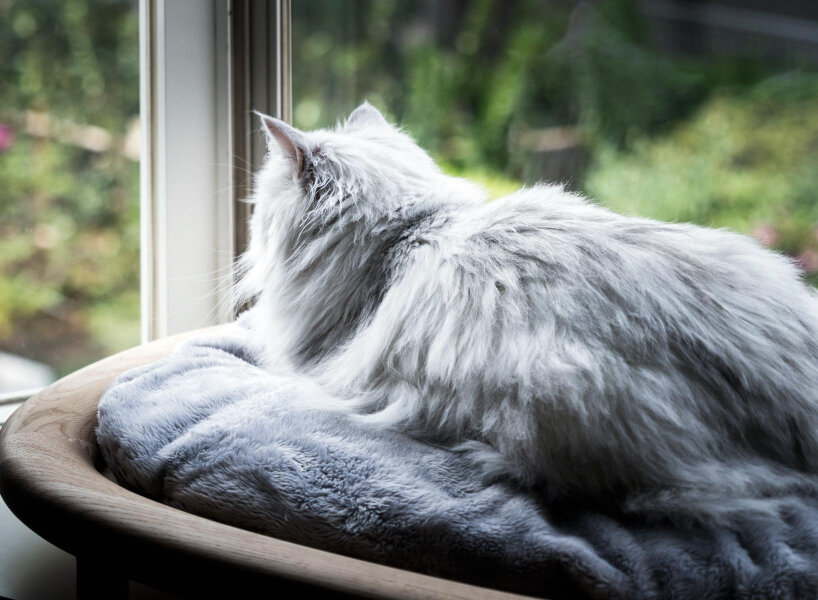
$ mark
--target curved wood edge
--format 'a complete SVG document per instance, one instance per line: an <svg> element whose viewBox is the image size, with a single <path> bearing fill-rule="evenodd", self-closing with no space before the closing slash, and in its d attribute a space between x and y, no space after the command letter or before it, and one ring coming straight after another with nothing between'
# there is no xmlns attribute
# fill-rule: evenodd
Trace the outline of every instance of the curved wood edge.
<svg viewBox="0 0 818 600"><path fill-rule="evenodd" d="M516 595L429 576L294 544L196 516L132 493L106 478L97 470L98 452L95 436L97 404L102 393L117 376L131 368L152 362L171 352L183 341L201 333L219 331L218 327L175 336L128 350L98 362L61 379L24 403L0 430L0 493L14 514L44 538L76 556L95 556L124 565L129 577L164 588L184 592L263 588L276 593L302 591L307 587L323 593L397 599L445 599L524 598Z"/></svg>

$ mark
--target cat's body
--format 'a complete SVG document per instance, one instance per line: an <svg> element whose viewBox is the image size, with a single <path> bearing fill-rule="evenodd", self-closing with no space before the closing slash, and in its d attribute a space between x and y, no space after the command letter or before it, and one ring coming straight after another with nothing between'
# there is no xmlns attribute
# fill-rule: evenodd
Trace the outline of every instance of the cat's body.
<svg viewBox="0 0 818 600"><path fill-rule="evenodd" d="M499 451L501 467L526 483L541 483L557 497L620 498L631 506L673 512L697 503L717 512L729 504L811 484L818 467L818 295L802 283L794 265L745 237L727 231L620 216L557 187L537 186L489 203L478 187L442 174L425 154L366 105L336 130L304 134L273 120L266 121L272 155L257 181L251 247L244 260L243 297L258 296L257 327L272 349L285 348L270 364L289 359L292 367L315 377L332 393L373 422L449 442L479 440Z"/></svg>

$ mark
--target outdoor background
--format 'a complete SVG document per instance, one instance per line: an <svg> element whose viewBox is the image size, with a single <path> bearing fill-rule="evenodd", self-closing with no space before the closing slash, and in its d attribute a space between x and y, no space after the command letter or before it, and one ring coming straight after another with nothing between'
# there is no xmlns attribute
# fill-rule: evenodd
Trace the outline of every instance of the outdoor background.
<svg viewBox="0 0 818 600"><path fill-rule="evenodd" d="M818 283L818 3L789 0L718 0L691 2L672 0L603 0L585 3L530 0L293 0L294 113L296 125L307 129L334 124L366 97L413 134L449 171L482 181L498 196L542 179L560 181L621 213L735 228L796 259L811 283ZM124 0L0 0L0 351L51 365L51 377L138 342L138 40L136 2ZM11 371L0 362L0 393Z"/></svg>
<svg viewBox="0 0 818 600"><path fill-rule="evenodd" d="M110 353L139 342L138 87L138 18L135 0L0 0L0 352L0 392L30 387L49 377L66 373ZM12 355L27 357L53 367L51 373L14 359Z"/></svg>

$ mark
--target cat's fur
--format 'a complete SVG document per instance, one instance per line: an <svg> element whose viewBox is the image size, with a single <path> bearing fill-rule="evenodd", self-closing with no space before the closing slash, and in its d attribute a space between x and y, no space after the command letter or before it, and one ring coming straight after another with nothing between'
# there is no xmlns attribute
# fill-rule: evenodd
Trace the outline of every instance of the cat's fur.
<svg viewBox="0 0 818 600"><path fill-rule="evenodd" d="M271 355L284 342L285 353L269 360L311 375L368 420L447 442L477 440L495 448L504 459L498 463L524 483L542 483L554 496L615 499L630 507L669 513L691 510L716 514L738 504L811 484L818 469L818 297L789 260L734 232L618 215L558 186L538 185L489 203L479 186L444 174L411 139L365 103L337 128L304 133L262 115L270 153L256 180L250 247L243 259L240 297L257 299L258 334L270 342Z"/></svg>

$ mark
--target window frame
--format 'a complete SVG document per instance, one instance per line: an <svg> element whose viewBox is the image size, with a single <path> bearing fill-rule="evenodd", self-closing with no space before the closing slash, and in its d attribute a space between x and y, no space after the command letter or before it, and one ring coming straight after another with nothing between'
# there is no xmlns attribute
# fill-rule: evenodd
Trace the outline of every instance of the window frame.
<svg viewBox="0 0 818 600"><path fill-rule="evenodd" d="M244 201L251 189L251 172L259 167L266 151L252 110L259 110L291 122L292 109L291 54L291 0L139 0L140 117L141 139L140 170L140 253L141 341L145 343L176 333L232 321L232 265L246 247L251 206ZM0 394L0 405L16 404L41 391L42 387Z"/></svg>
<svg viewBox="0 0 818 600"><path fill-rule="evenodd" d="M246 246L250 205L243 201L250 192L250 171L258 167L265 154L252 111L257 109L289 121L291 113L290 35L291 23L290 0L212 0L203 6L201 0L140 0L140 23L142 146L141 210L142 214L142 339L145 343L171 334L231 321L232 264Z"/></svg>

